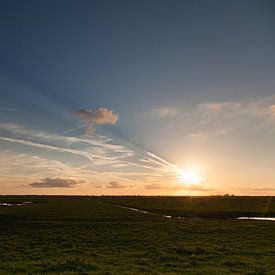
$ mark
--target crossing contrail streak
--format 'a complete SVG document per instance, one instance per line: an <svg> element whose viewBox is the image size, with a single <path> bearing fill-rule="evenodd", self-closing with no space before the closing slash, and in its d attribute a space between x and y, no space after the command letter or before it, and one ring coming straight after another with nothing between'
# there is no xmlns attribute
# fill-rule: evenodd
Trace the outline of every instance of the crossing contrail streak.
<svg viewBox="0 0 275 275"><path fill-rule="evenodd" d="M4 107L0 107L0 111L18 111L18 109L16 108L10 108Z"/></svg>
<svg viewBox="0 0 275 275"><path fill-rule="evenodd" d="M83 128L89 126L88 124L84 124L86 125L82 125L72 129L64 131L63 134L64 134L75 131L75 130Z"/></svg>

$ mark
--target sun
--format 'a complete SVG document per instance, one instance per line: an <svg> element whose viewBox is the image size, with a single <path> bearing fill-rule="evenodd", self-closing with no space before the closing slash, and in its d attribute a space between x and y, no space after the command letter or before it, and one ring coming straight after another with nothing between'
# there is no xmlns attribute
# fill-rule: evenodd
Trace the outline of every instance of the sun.
<svg viewBox="0 0 275 275"><path fill-rule="evenodd" d="M182 183L189 184L199 184L203 182L203 177L202 177L194 170L181 170L179 173L179 179L180 179Z"/></svg>

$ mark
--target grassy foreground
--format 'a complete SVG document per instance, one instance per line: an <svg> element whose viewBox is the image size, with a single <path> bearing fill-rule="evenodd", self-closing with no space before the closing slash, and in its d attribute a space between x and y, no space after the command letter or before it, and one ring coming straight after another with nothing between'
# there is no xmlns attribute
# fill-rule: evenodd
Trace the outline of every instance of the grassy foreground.
<svg viewBox="0 0 275 275"><path fill-rule="evenodd" d="M267 221L251 221L228 219L234 213L246 213L250 208L254 214L262 214L267 205L267 198L238 198L237 209L231 211L227 200L228 207L223 207L224 198L217 198L213 200L204 198L203 207L199 206L199 200L193 203L193 215L185 219L165 219L159 213L172 214L186 214L190 204L184 202L185 198L164 198L148 197L18 197L6 197L2 196L0 202L34 201L33 205L0 207L0 274L37 273L91 274L95 273L108 274L158 274L162 273L177 274L187 273L192 274L275 274L275 223ZM117 204L130 206L150 210L155 213L144 214L120 207ZM271 199L268 203L268 210L264 213L274 214L274 203ZM224 209L222 219L215 219L218 207ZM198 218L206 211L213 219ZM226 198L233 203L236 198Z"/></svg>

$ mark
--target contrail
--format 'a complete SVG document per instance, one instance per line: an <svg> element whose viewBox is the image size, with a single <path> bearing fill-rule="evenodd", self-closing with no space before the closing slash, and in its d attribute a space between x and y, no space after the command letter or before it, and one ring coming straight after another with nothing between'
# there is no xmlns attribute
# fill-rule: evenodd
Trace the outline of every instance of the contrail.
<svg viewBox="0 0 275 275"><path fill-rule="evenodd" d="M159 162L159 165L165 165L173 169L177 172L182 172L182 169L180 168L176 165L153 153L142 145L138 143L132 143L130 139L114 129L110 127L106 126L105 125L105 129L114 134L118 137L130 143L136 147L140 149L145 153Z"/></svg>
<svg viewBox="0 0 275 275"><path fill-rule="evenodd" d="M63 134L65 134L76 130L82 128L89 126L90 125L84 124L86 125L82 125L77 127L63 132Z"/></svg>
<svg viewBox="0 0 275 275"><path fill-rule="evenodd" d="M0 136L0 140L26 145L35 147L43 149L52 150L60 152L64 152L72 154L81 156L91 161L95 160L94 159L94 156L90 153L86 153L86 152L74 149L70 149L62 147L59 147L41 143L34 142L27 140L21 139L11 138Z"/></svg>
<svg viewBox="0 0 275 275"><path fill-rule="evenodd" d="M14 108L0 107L0 111L18 111L18 109Z"/></svg>

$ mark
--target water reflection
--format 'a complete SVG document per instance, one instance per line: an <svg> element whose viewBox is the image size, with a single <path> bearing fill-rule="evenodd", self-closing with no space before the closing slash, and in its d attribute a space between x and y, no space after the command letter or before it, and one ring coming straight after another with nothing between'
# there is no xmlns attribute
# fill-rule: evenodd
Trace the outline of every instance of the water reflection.
<svg viewBox="0 0 275 275"><path fill-rule="evenodd" d="M168 215L163 215L164 218L172 218L172 216Z"/></svg>
<svg viewBox="0 0 275 275"><path fill-rule="evenodd" d="M256 220L271 221L275 221L275 218L273 217L239 217L236 219L241 220Z"/></svg>
<svg viewBox="0 0 275 275"><path fill-rule="evenodd" d="M19 202L21 203L15 202L0 202L0 206L21 206L33 204L33 202Z"/></svg>

